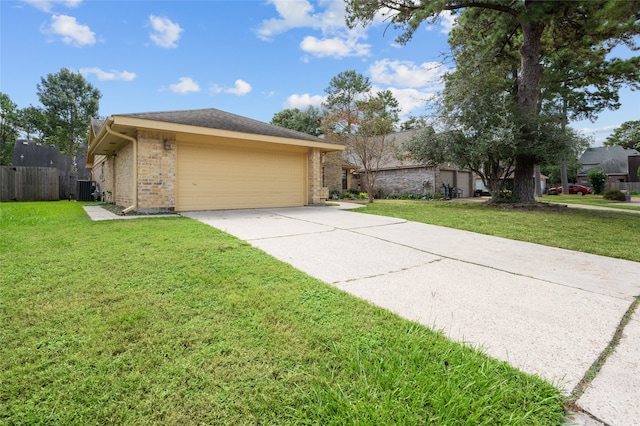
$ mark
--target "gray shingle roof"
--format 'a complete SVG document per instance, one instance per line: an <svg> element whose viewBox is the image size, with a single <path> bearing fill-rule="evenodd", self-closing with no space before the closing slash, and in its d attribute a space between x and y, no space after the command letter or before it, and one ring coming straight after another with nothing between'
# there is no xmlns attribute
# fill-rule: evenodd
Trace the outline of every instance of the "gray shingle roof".
<svg viewBox="0 0 640 426"><path fill-rule="evenodd" d="M91 119L91 126L95 135L97 135L104 124L105 121L100 119Z"/></svg>
<svg viewBox="0 0 640 426"><path fill-rule="evenodd" d="M331 141L288 129L219 110L212 108L207 109L188 110L180 111L152 112L127 114L114 114L117 116L121 116L179 124L203 127L238 132L310 141L327 143L331 143Z"/></svg>
<svg viewBox="0 0 640 426"><path fill-rule="evenodd" d="M640 152L632 149L625 149L620 146L615 145L611 146L588 148L579 159L582 165L582 169L577 173L580 175L586 174L591 169L595 167L601 168L608 174L628 174L628 157L631 155L639 155Z"/></svg>

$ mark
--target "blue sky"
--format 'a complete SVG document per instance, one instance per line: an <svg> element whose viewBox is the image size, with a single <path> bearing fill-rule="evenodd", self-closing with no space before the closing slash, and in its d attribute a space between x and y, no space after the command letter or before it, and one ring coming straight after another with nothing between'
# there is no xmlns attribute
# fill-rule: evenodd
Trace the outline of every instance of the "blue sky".
<svg viewBox="0 0 640 426"><path fill-rule="evenodd" d="M370 78L374 88L391 90L399 101L404 115L429 115L426 103L440 88L439 78L447 69L447 34L453 19L447 16L434 25L423 25L407 45L401 46L394 41L399 32L381 22L369 27L350 30L344 25L344 1L311 1L303 0L187 1L1 0L0 5L0 87L20 108L39 104L35 90L40 78L66 67L81 73L102 93L99 112L103 116L122 113L208 108L212 107L267 122L278 112L286 108L319 106L332 77L343 71L354 70ZM622 108L614 112L604 112L596 122L575 122L571 126L594 138L598 146L613 129L625 121L640 119L640 94L625 89L621 93ZM616 52L623 58L631 55L625 48Z"/></svg>

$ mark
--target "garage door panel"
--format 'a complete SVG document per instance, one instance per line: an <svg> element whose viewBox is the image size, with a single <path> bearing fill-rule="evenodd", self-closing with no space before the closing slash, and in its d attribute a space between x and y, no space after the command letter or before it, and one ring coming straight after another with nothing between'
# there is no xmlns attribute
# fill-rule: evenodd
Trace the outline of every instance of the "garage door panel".
<svg viewBox="0 0 640 426"><path fill-rule="evenodd" d="M272 207L298 206L306 204L306 154L299 152L233 149L228 147L180 143L178 147L177 187L176 209L180 211L193 210Z"/></svg>

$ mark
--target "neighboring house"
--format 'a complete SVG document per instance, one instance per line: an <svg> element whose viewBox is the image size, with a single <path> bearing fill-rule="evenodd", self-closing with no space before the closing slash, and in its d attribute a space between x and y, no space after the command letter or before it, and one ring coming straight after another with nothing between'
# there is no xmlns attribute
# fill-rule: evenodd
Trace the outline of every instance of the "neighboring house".
<svg viewBox="0 0 640 426"><path fill-rule="evenodd" d="M344 150L342 146L302 133L214 109L112 115L104 121L92 120L86 165L92 168L93 176L106 200L125 207L125 211L134 210L144 212L300 206L324 203L329 191L322 183L322 160L325 153Z"/></svg>
<svg viewBox="0 0 640 426"><path fill-rule="evenodd" d="M421 194L443 192L443 185L457 189L458 197L473 197L475 188L474 175L472 171L460 169L450 164L442 164L436 167L427 166L417 163L403 155L398 155L381 167L375 170L377 174L375 187L385 195L402 193ZM399 154L403 153L403 144L411 139L419 130L410 130L387 135L393 139ZM351 188L364 191L364 185L358 177L364 173L364 169L358 168L354 173ZM344 163L349 164L357 163L356 159L346 158Z"/></svg>
<svg viewBox="0 0 640 426"><path fill-rule="evenodd" d="M583 184L589 184L587 174L590 169L597 168L604 170L607 175L607 183L626 182L636 182L640 181L638 174L638 165L640 165L640 152L633 149L624 149L618 145L601 147L589 148L584 152L580 159L582 167L577 174L578 183Z"/></svg>
<svg viewBox="0 0 640 426"><path fill-rule="evenodd" d="M12 165L20 167L52 167L64 172L72 171L77 172L85 178L89 177L90 173L85 167L86 146L80 147L78 155L71 158L61 153L58 147L29 140L20 139L15 142Z"/></svg>
<svg viewBox="0 0 640 426"><path fill-rule="evenodd" d="M14 172L23 175L16 181L16 185L39 186L45 186L51 188L46 190L47 200L56 199L80 199L79 181L86 181L91 179L91 171L86 168L86 145L79 146L77 155L70 157L61 153L57 147L28 140L19 139L15 143L12 163ZM33 168L46 168L30 177L26 177ZM42 179L34 177L39 173L41 173ZM44 198L32 198L35 200Z"/></svg>

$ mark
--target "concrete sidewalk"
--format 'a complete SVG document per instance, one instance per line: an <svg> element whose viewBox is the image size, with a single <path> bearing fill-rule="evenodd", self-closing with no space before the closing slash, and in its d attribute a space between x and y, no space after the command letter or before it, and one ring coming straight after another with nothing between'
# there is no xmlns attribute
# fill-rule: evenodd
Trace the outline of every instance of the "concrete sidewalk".
<svg viewBox="0 0 640 426"><path fill-rule="evenodd" d="M191 212L183 214L234 235L311 275L406 318L442 331L453 340L481 347L491 356L508 362L526 372L536 374L556 384L568 395L609 344L618 325L640 291L640 263L614 259L391 218L344 211L336 207ZM625 328L620 344L576 405L588 413L576 415L575 424L640 425L640 312L638 308Z"/></svg>

